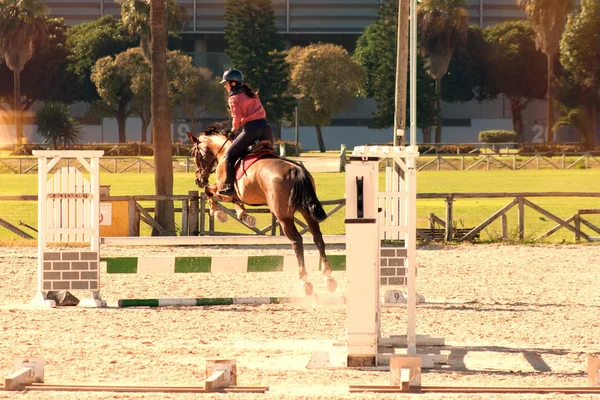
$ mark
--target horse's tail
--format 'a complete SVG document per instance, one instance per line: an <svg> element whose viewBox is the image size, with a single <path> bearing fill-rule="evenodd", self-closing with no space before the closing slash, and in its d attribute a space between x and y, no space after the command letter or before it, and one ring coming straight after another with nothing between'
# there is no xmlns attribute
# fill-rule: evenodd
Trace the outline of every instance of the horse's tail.
<svg viewBox="0 0 600 400"><path fill-rule="evenodd" d="M310 174L302 165L297 165L296 167L291 169L291 178L292 186L289 199L289 203L293 208L294 210L301 209L307 211L316 222L321 222L327 218L326 212L323 208L321 203L317 197Z"/></svg>

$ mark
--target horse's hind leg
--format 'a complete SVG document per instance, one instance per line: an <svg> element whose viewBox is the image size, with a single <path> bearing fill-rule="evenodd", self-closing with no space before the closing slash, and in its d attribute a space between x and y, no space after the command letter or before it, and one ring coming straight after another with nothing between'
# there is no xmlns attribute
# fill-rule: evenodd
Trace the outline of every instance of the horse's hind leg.
<svg viewBox="0 0 600 400"><path fill-rule="evenodd" d="M308 280L308 275L305 266L303 247L303 239L295 225L293 216L291 217L278 219L285 235L290 240L297 259L299 271L299 278L304 288L306 295L311 295L313 292L313 286Z"/></svg>
<svg viewBox="0 0 600 400"><path fill-rule="evenodd" d="M337 282L332 276L332 268L327 258L325 250L325 245L320 228L319 223L315 219L311 217L309 213L303 210L300 211L307 223L309 231L310 231L313 237L313 240L319 252L323 265L323 274L329 291L334 292L337 288Z"/></svg>

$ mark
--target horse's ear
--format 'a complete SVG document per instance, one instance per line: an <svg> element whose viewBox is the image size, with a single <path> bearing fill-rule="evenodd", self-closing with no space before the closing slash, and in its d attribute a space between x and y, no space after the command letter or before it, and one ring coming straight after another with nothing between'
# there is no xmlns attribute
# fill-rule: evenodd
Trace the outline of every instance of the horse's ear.
<svg viewBox="0 0 600 400"><path fill-rule="evenodd" d="M193 136L190 132L186 132L186 134L188 137L190 141L191 142L195 144L199 142L198 141L197 137Z"/></svg>

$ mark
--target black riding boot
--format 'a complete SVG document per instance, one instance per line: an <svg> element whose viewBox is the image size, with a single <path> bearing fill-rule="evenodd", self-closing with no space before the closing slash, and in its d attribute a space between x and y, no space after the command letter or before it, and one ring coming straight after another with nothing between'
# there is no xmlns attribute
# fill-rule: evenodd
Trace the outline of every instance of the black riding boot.
<svg viewBox="0 0 600 400"><path fill-rule="evenodd" d="M226 159L226 179L224 184L217 194L224 196L233 196L235 193L234 184L235 172L235 168L233 160Z"/></svg>

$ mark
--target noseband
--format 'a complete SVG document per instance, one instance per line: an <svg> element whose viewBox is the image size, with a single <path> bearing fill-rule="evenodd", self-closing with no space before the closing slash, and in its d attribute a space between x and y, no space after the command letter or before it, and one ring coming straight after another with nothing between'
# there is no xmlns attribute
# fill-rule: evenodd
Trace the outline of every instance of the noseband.
<svg viewBox="0 0 600 400"><path fill-rule="evenodd" d="M203 180L207 180L210 175L216 168L215 162L219 153L221 152L225 145L229 140L229 138L227 138L222 145L219 150L215 153L205 169L203 165L201 171L201 176ZM198 142L195 146L196 154L196 164L198 164L198 154L200 154L203 161L205 154L201 150Z"/></svg>

